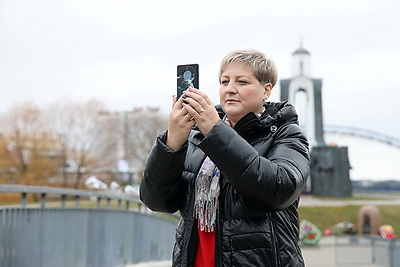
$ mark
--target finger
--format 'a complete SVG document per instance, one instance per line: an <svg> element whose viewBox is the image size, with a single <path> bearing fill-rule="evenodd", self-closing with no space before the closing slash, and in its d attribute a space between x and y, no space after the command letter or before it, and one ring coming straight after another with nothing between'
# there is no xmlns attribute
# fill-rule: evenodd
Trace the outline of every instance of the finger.
<svg viewBox="0 0 400 267"><path fill-rule="evenodd" d="M205 108L196 100L192 98L186 98L186 103L182 104L185 106L185 105L189 105L196 113L200 114L205 111Z"/></svg>
<svg viewBox="0 0 400 267"><path fill-rule="evenodd" d="M177 101L176 95L174 95L172 96L173 100L172 103L172 107L173 109Z"/></svg>
<svg viewBox="0 0 400 267"><path fill-rule="evenodd" d="M186 112L188 111L183 108L185 107L182 107L181 110L177 111L176 115L176 119L181 122L185 122L186 123L189 119L193 117L190 113Z"/></svg>
<svg viewBox="0 0 400 267"><path fill-rule="evenodd" d="M205 94L205 92L194 88L190 88L187 90L191 93L193 93L200 96L205 100L208 105L213 105L213 104L209 98L207 94Z"/></svg>
<svg viewBox="0 0 400 267"><path fill-rule="evenodd" d="M193 114L191 113L197 113L196 111L190 103L183 103L183 110L184 110L191 115ZM192 103L196 103L196 101L190 100Z"/></svg>
<svg viewBox="0 0 400 267"><path fill-rule="evenodd" d="M196 120L198 117L199 116L204 115L206 111L207 108L208 110L208 107L204 107L197 102L193 101L195 103L191 103L189 104L190 108L188 106L186 109L191 115L195 117Z"/></svg>
<svg viewBox="0 0 400 267"><path fill-rule="evenodd" d="M173 109L178 110L182 109L182 107L184 99L181 97L177 99L177 98L174 94L174 100Z"/></svg>
<svg viewBox="0 0 400 267"><path fill-rule="evenodd" d="M183 109L185 110L187 114L184 116L188 115L188 116L196 118L196 115L198 115L197 111L189 104L184 103L183 105Z"/></svg>
<svg viewBox="0 0 400 267"><path fill-rule="evenodd" d="M186 113L185 116L186 117L188 121L190 121L194 119L194 117L189 114L191 113Z"/></svg>
<svg viewBox="0 0 400 267"><path fill-rule="evenodd" d="M213 106L212 102L211 102L206 94L202 92L198 92L200 91L196 89L189 89L184 92L184 93L186 97L186 101L198 110L202 108L201 107L205 108L207 106ZM190 101L191 99L195 100L197 103Z"/></svg>
<svg viewBox="0 0 400 267"><path fill-rule="evenodd" d="M194 121L196 125L201 118L201 115L192 107L188 104L184 104L184 107L183 107L187 113L185 115L188 121Z"/></svg>

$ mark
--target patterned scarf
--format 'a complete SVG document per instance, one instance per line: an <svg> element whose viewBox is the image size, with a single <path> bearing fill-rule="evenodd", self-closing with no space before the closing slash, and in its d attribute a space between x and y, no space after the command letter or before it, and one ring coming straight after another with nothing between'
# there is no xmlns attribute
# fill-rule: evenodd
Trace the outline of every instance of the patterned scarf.
<svg viewBox="0 0 400 267"><path fill-rule="evenodd" d="M209 232L213 232L215 229L216 216L218 205L218 199L220 192L220 187L219 183L220 173L219 169L218 169L208 156L207 156L204 161L196 178L195 183L195 197L194 210L195 212L194 217L198 220L201 231ZM223 119L225 123L229 124L232 128L232 126L230 122L226 115L225 115ZM256 115L260 118L265 110L265 107L263 107L262 111Z"/></svg>
<svg viewBox="0 0 400 267"><path fill-rule="evenodd" d="M213 232L215 230L215 226L216 216L218 204L218 199L220 191L219 181L220 175L220 171L211 160L209 157L206 157L201 167L196 179L195 184L195 206L194 208L195 212L194 216L198 220L201 231L209 232Z"/></svg>

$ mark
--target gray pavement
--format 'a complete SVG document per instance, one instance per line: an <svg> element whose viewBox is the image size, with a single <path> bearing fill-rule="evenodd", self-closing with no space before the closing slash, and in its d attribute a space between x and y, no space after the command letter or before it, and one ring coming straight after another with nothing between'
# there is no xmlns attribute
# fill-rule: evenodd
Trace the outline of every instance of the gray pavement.
<svg viewBox="0 0 400 267"><path fill-rule="evenodd" d="M373 195L373 197L369 196L372 199L364 200L334 199L322 199L314 197L310 195L302 195L300 201L300 206L333 206L356 205L400 205L400 196L396 195L392 196L388 195Z"/></svg>
<svg viewBox="0 0 400 267"><path fill-rule="evenodd" d="M161 261L157 262L152 262L142 263L127 265L124 267L171 267L171 262L169 261Z"/></svg>
<svg viewBox="0 0 400 267"><path fill-rule="evenodd" d="M303 246L301 247L306 264L307 267L336 267L334 266L348 267L352 266L373 267L382 266L378 265L366 263L352 262L348 260L349 263L346 264L346 261L342 259L339 265L337 261L336 256L336 249L339 247L335 247L335 242L334 237L323 237L317 246ZM347 249L350 253L354 253L354 249L353 251L351 247L347 248L342 247L341 249ZM368 257L366 257L365 261L368 261Z"/></svg>
<svg viewBox="0 0 400 267"><path fill-rule="evenodd" d="M307 267L334 267L338 266L335 259L335 254L334 237L323 237L317 246L303 246L301 247L306 264ZM161 262L155 262L143 263L127 265L126 267L171 267L171 261L163 261ZM357 266L370 267L376 267L381 265L369 264L357 264ZM354 263L345 264L341 262L340 267L347 267L354 266Z"/></svg>
<svg viewBox="0 0 400 267"><path fill-rule="evenodd" d="M335 267L334 248L334 242L333 238L327 237L329 238L323 238L320 242L318 246L301 246L306 265L308 267L322 267L320 266L329 267ZM164 261L162 262L154 262L134 264L125 267L164 267L171 266L171 261Z"/></svg>

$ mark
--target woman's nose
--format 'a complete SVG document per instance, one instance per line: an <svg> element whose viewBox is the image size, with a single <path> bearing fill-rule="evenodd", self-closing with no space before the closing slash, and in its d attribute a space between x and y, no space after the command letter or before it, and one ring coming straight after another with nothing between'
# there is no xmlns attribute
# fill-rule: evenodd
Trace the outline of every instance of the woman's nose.
<svg viewBox="0 0 400 267"><path fill-rule="evenodd" d="M229 93L236 93L237 91L236 87L234 83L229 83L226 87L226 92Z"/></svg>

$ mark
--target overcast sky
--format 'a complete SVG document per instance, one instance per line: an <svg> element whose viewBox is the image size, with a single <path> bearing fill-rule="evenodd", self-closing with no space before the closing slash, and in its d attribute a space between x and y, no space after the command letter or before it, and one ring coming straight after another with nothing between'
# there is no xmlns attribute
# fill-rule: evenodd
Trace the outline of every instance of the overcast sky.
<svg viewBox="0 0 400 267"><path fill-rule="evenodd" d="M4 112L16 104L30 100L42 107L64 99L84 101L93 98L101 100L112 110L130 110L134 107L159 107L166 113L170 108L176 84L176 64L198 63L200 67L200 88L210 96L214 103L218 104L218 69L221 58L232 49L253 48L262 50L277 63L280 78L291 78L291 53L299 47L302 38L304 48L311 53L312 77L323 79L323 101L324 123L353 126L400 137L400 74L400 0L340 0L334 1L266 0L230 1L206 0L167 1L99 0L0 0L0 112ZM280 99L279 84L274 88L270 101L276 101Z"/></svg>

